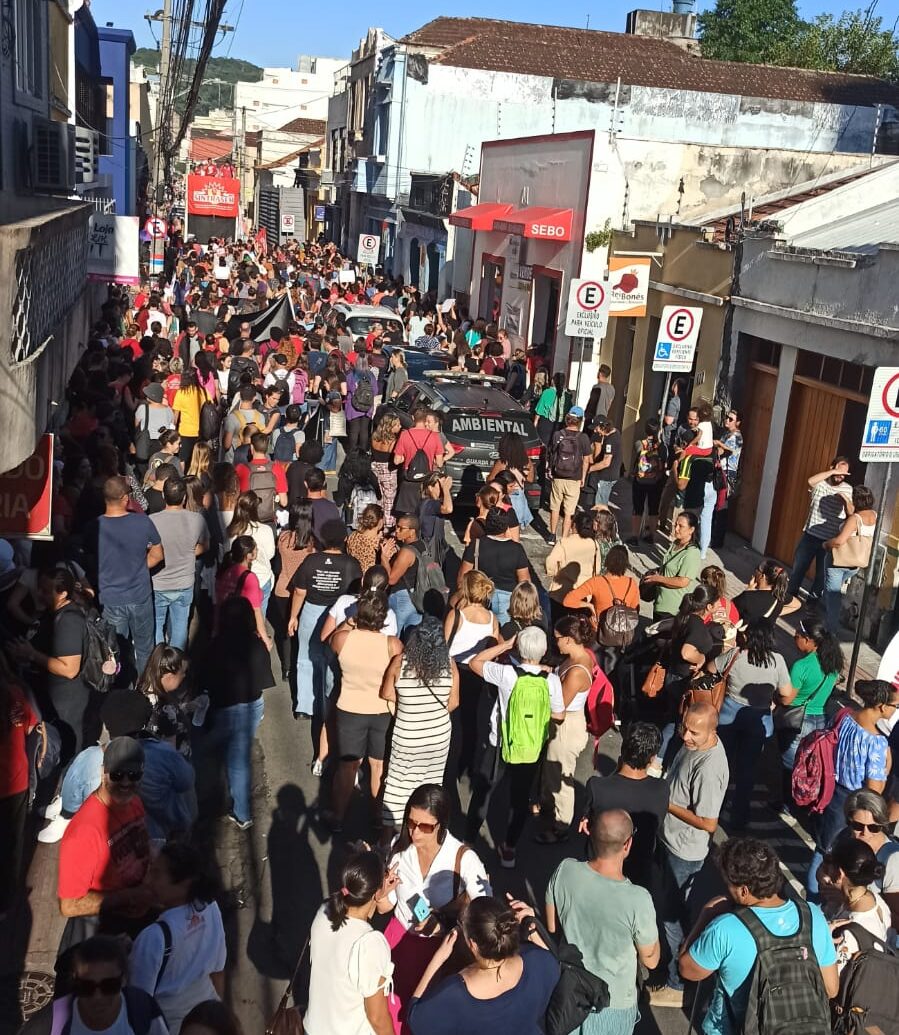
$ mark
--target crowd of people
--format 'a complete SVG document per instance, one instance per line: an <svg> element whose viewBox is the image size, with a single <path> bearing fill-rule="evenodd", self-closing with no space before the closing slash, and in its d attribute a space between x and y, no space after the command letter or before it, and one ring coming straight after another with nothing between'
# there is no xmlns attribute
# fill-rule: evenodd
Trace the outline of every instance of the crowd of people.
<svg viewBox="0 0 899 1035"><path fill-rule="evenodd" d="M604 364L583 409L537 347L522 351L497 327L391 279L338 277L348 265L332 244L290 244L259 255L252 244L180 244L171 277L132 296L114 287L69 386L67 415L56 438L52 542L0 542L0 865L0 914L15 916L31 817L44 819L37 841L59 844L58 902L63 918L55 1004L28 1021L28 1035L64 1027L138 1035L238 1031L221 999L228 953L216 882L196 831L209 806L202 784L221 763L228 821L244 832L257 820L252 749L271 693L287 693L320 790L308 820L344 848L338 881L315 917L305 950L311 972L304 1029L312 1035L452 1035L491 1025L505 1031L630 1035L644 1006L683 1007L686 982L711 991L701 1024L706 1035L831 1031L831 1005L867 934L889 947L899 926L899 845L891 835L899 809L891 747L899 690L884 680L858 680L847 697L839 633L841 588L869 559L875 518L870 490L849 484L845 458L809 479L810 511L792 570L763 559L746 589L731 599L726 571L706 555L723 537L728 505L740 495L741 413L726 409L720 429L704 399L687 409L684 382L675 381L660 420L648 420L628 461L613 419L615 388ZM390 404L407 383L404 338L464 371L504 377L507 392L529 411L544 449L536 464L518 433L503 434L472 515L457 515L440 413L419 404L403 422ZM772 801L790 823L809 823L816 842L804 899L794 894L750 810L768 742L782 778ZM562 853L540 903L527 902L519 845L529 830L534 841ZM392 307L403 328L351 336L338 301ZM544 486L549 550L538 572L521 539L535 521L524 488L537 480ZM772 1006L750 980L765 964L788 992ZM616 725L621 747L614 772L603 774L598 740ZM793 650L778 645L778 620L797 612ZM494 894L495 867L509 872L522 897ZM790 942L804 965L778 964L778 944ZM658 565L638 575L633 552L656 552ZM633 523L619 529L621 492L631 493ZM287 298L285 327L266 321L266 310ZM591 756L597 767L583 791L576 777ZM801 585L813 559L817 572L807 597ZM811 753L830 777L815 784Z"/></svg>

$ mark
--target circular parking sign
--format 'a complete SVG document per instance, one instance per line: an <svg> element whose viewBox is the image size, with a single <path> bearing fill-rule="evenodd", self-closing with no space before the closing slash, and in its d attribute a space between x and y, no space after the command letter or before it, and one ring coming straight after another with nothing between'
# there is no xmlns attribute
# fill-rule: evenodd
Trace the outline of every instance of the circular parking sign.
<svg viewBox="0 0 899 1035"><path fill-rule="evenodd" d="M694 318L689 309L683 308L679 308L670 314L666 323L666 333L668 338L672 341L682 341L690 336L694 327Z"/></svg>
<svg viewBox="0 0 899 1035"><path fill-rule="evenodd" d="M605 297L605 291L603 287L599 282L585 281L578 288L576 295L577 306L584 311L593 311L599 309L603 304Z"/></svg>
<svg viewBox="0 0 899 1035"><path fill-rule="evenodd" d="M372 235L362 236L361 242L364 249L368 251L372 251L376 249L378 244L378 239Z"/></svg>
<svg viewBox="0 0 899 1035"><path fill-rule="evenodd" d="M895 418L899 419L899 374L894 374L885 384L882 393L882 406L886 413Z"/></svg>

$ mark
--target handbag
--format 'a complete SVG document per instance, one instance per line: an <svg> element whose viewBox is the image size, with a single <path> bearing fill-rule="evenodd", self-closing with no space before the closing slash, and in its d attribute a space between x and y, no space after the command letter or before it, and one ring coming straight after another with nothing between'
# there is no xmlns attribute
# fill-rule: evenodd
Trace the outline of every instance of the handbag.
<svg viewBox="0 0 899 1035"><path fill-rule="evenodd" d="M788 733L794 735L800 733L805 716L808 701L814 697L824 684L827 678L826 672L822 679L804 704L798 705L776 705L773 712L773 723L775 730L779 733Z"/></svg>
<svg viewBox="0 0 899 1035"><path fill-rule="evenodd" d="M272 1019L265 1029L265 1035L303 1035L304 1028L302 1017L296 1005L290 1006L288 1005L302 962L309 947L311 936L311 932L305 942L299 957L293 974L280 1000Z"/></svg>
<svg viewBox="0 0 899 1035"><path fill-rule="evenodd" d="M643 695L651 699L657 697L662 690L664 686L667 673L665 667L657 660L650 669L643 682L641 690Z"/></svg>
<svg viewBox="0 0 899 1035"><path fill-rule="evenodd" d="M681 700L680 707L680 715L684 714L688 708L697 703L709 703L715 708L716 712L720 712L726 692L728 677L740 654L741 650L735 650L732 658L728 663L724 671L719 674L713 673L704 673L692 679Z"/></svg>
<svg viewBox="0 0 899 1035"><path fill-rule="evenodd" d="M643 602L654 603L658 595L660 587L658 583L646 583L644 580L647 575L655 575L663 573L660 567L644 573L639 584L639 592L640 598Z"/></svg>
<svg viewBox="0 0 899 1035"><path fill-rule="evenodd" d="M861 520L856 514L858 522L857 530L846 542L832 548L832 563L834 567L864 569L869 565L873 548L874 538L860 535Z"/></svg>
<svg viewBox="0 0 899 1035"><path fill-rule="evenodd" d="M454 862L452 887L453 895L450 901L438 909L432 909L431 914L417 933L427 936L431 936L448 933L457 925L460 913L470 901L470 896L467 891L462 892L461 862L469 848L463 844L458 847Z"/></svg>

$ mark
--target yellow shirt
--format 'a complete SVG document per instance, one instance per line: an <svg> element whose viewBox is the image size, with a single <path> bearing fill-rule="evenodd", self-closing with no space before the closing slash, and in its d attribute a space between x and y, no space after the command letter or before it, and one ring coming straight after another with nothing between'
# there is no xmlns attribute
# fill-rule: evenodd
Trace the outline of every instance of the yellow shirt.
<svg viewBox="0 0 899 1035"><path fill-rule="evenodd" d="M195 438L199 437L200 412L203 404L210 398L202 388L196 391L191 387L190 389L179 389L175 394L173 402L173 408L180 416L178 427L179 435L188 438Z"/></svg>

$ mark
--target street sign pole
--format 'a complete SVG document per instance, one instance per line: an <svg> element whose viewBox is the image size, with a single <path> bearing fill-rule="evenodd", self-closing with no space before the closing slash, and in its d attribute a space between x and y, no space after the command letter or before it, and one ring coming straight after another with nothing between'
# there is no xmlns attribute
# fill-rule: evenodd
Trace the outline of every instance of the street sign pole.
<svg viewBox="0 0 899 1035"><path fill-rule="evenodd" d="M669 370L666 375L659 413L659 418L660 436L664 429L664 418L667 401L671 383L672 374Z"/></svg>
<svg viewBox="0 0 899 1035"><path fill-rule="evenodd" d="M846 682L847 690L852 691L860 650L861 640L862 621L867 612L870 597L875 585L875 581L879 581L878 551L892 474L893 464L888 462L886 469L883 488L874 529L871 557L865 576L865 583L860 604L859 615L856 625L850 664Z"/></svg>

